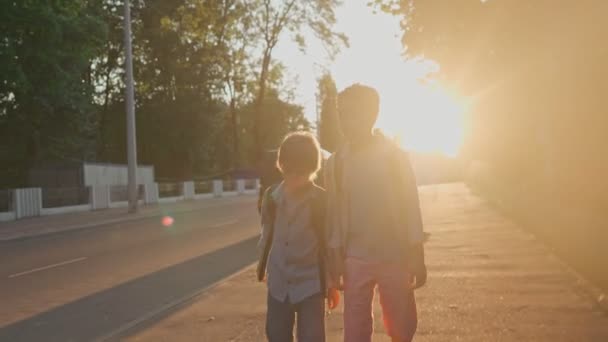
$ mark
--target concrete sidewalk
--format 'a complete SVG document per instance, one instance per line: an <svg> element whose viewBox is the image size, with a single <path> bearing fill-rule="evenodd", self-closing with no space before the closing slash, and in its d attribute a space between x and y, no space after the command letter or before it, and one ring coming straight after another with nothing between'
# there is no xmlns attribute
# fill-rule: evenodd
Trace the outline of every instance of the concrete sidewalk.
<svg viewBox="0 0 608 342"><path fill-rule="evenodd" d="M184 201L174 203L140 206L138 213L134 214L129 214L126 208L117 208L75 213L61 214L30 218L6 222L0 222L0 242L33 237L69 231L79 229L98 227L125 222L169 215L173 213L187 212L224 204L229 202L242 201L254 202L256 197L252 195L244 195L242 196L231 196L219 198Z"/></svg>
<svg viewBox="0 0 608 342"><path fill-rule="evenodd" d="M463 184L422 187L421 193L426 229L431 235L427 248L429 275L429 285L417 292L420 321L415 341L608 341L608 316L601 309L589 286L545 248L543 244L500 215L468 191ZM265 287L256 282L253 268L249 268L206 292L189 305L165 317L128 339L135 341L264 341ZM338 309L328 317L328 341L342 341L342 310ZM376 312L376 341L390 341L382 332L380 313Z"/></svg>

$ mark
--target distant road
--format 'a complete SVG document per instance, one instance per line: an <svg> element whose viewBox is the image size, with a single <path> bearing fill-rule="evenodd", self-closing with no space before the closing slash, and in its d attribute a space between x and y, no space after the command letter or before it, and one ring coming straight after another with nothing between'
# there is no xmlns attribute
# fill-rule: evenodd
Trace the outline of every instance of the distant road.
<svg viewBox="0 0 608 342"><path fill-rule="evenodd" d="M246 197L196 211L177 214L171 227L162 226L160 218L153 218L25 240L0 243L0 341L75 341L92 340L103 336L194 293L199 290L241 269L255 260L255 245L259 231L257 213L255 209L255 198Z"/></svg>

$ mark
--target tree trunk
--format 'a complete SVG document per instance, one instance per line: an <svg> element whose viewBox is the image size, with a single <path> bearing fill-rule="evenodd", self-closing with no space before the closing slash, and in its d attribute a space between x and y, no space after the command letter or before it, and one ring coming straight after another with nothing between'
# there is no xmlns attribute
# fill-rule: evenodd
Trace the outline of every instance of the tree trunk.
<svg viewBox="0 0 608 342"><path fill-rule="evenodd" d="M97 155L96 160L102 159L103 160L108 159L106 145L107 141L106 132L107 128L109 111L111 90L112 90L111 83L111 73L115 65L116 60L118 57L117 50L112 50L111 44L106 45L106 53L107 60L105 64L105 78L104 101L103 108L100 113L98 137L98 145L96 149ZM119 43L119 49L121 49L123 45Z"/></svg>
<svg viewBox="0 0 608 342"><path fill-rule="evenodd" d="M233 147L232 156L233 154L232 161L232 165L233 169L240 167L239 139L238 134L238 123L236 105L236 99L232 97L230 104L231 127L232 133L232 139Z"/></svg>
<svg viewBox="0 0 608 342"><path fill-rule="evenodd" d="M104 104L100 114L101 116L99 123L98 141L96 161L100 158L106 158L106 131L109 111L110 91L110 75L111 73L109 64L108 62L105 78L105 85L106 87L104 97Z"/></svg>
<svg viewBox="0 0 608 342"><path fill-rule="evenodd" d="M260 75L258 94L256 101L254 115L254 150L256 161L260 161L263 154L263 144L261 135L262 131L263 103L266 90L266 85L271 58L271 50L266 48L262 63L262 69Z"/></svg>

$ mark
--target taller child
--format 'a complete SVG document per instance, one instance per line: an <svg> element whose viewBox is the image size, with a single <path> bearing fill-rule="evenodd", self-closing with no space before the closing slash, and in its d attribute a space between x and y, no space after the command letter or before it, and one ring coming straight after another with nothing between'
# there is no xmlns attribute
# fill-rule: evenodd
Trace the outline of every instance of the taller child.
<svg viewBox="0 0 608 342"><path fill-rule="evenodd" d="M339 121L346 143L328 160L325 177L328 200L328 226L330 236L328 244L333 281L343 281L345 297L344 325L346 342L368 342L372 340L373 328L372 306L375 288L378 288L386 330L394 342L412 341L417 325L417 313L413 289L424 286L426 279L423 246L424 236L416 181L407 154L391 141L373 130L379 111L380 100L376 90L366 86L355 84L342 91L338 97Z"/></svg>

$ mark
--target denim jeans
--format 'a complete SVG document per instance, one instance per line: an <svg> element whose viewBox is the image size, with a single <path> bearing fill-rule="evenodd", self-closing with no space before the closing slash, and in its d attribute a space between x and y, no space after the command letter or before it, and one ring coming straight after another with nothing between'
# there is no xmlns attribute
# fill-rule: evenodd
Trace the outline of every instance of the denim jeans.
<svg viewBox="0 0 608 342"><path fill-rule="evenodd" d="M320 292L294 304L290 303L288 298L284 302L278 301L268 293L267 306L266 333L269 342L292 342L294 339L293 333L294 325L297 319L297 332L298 342L325 342L325 306L324 297Z"/></svg>

